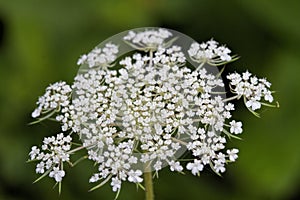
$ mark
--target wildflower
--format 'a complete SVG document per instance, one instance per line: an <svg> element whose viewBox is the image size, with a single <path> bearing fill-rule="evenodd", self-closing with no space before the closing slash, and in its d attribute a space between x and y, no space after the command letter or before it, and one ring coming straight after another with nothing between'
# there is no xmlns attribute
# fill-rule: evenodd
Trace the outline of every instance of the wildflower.
<svg viewBox="0 0 300 200"><path fill-rule="evenodd" d="M63 177L65 176L65 172L64 171L59 169L58 167L54 167L52 171L49 173L49 177L50 177L54 178L56 182L61 182Z"/></svg>
<svg viewBox="0 0 300 200"><path fill-rule="evenodd" d="M39 98L37 102L38 107L33 111L32 115L33 119L38 117L42 114L50 113L51 111L55 111L59 108L61 107L65 107L70 104L69 97L69 96L72 90L70 86L66 84L67 83L62 81L52 84L46 88L46 91L44 95L40 97Z"/></svg>
<svg viewBox="0 0 300 200"><path fill-rule="evenodd" d="M230 55L231 51L230 49L224 46L218 46L218 42L212 39L210 41L204 42L200 44L196 42L192 43L188 52L189 55L192 60L198 63L207 63L215 66L222 65L233 60L236 57Z"/></svg>
<svg viewBox="0 0 300 200"><path fill-rule="evenodd" d="M142 31L129 31L117 45L112 42L100 45L87 54L80 57L77 63L81 67L71 87L64 82L58 82L46 88L46 92L38 101L38 106L31 115L40 121L49 118L60 123L62 132L58 135L44 138L42 147L33 146L29 154L30 160L38 162L36 166L36 173L47 175L60 184L65 175L64 163L69 163L73 166L70 155L81 149L87 149L86 158L93 161L97 167L95 172L88 181L92 183L101 182L91 190L101 186L109 181L113 191L119 194L123 181L139 184L145 181L141 174L154 170L156 174L166 166L173 172L181 172L185 169L189 170L194 175L199 175L207 165L218 174L226 172L226 163L237 161L239 149L226 149L227 137L235 137L243 131L242 122L231 119L235 107L231 100L242 98L247 108L252 112L268 102L273 102L273 97L270 88L271 84L265 79L260 79L247 71L241 74L232 73L228 75L230 92L235 96L226 98L224 91L224 83L220 75L210 71L213 67L233 61L237 58L231 55L231 50L224 46L220 46L215 40L199 43L188 40L190 48L186 51L181 42L176 43L178 38L174 32L161 28ZM72 136L77 134L83 145L71 150ZM186 162L178 159L186 150L190 152L192 159ZM123 51L131 47L130 52ZM212 66L205 67L206 63Z"/></svg>
<svg viewBox="0 0 300 200"><path fill-rule="evenodd" d="M263 102L263 105L275 107L267 103L264 103L263 100L267 101L271 103L273 102L273 98L272 93L269 88L270 88L271 84L265 79L264 78L260 78L260 79L253 75L248 71L247 71L241 74L235 73L234 73L227 75L227 78L230 82L231 93L237 94L237 98L239 98L243 97L246 107L250 109L250 111L254 111L260 109Z"/></svg>
<svg viewBox="0 0 300 200"><path fill-rule="evenodd" d="M230 128L230 132L233 133L238 134L242 133L242 124L241 122L237 122L234 120L233 119L230 123L231 127Z"/></svg>
<svg viewBox="0 0 300 200"><path fill-rule="evenodd" d="M199 175L199 172L202 171L204 166L203 165L201 161L202 160L197 160L195 159L193 163L188 163L186 167L189 171L190 169L193 175Z"/></svg>
<svg viewBox="0 0 300 200"><path fill-rule="evenodd" d="M56 137L53 136L44 138L43 142L42 149L37 148L39 147L33 146L32 148L30 154L29 152L30 158L30 160L36 160L40 162L36 165L36 173L45 174L43 173L48 173L50 177L54 178L56 182L61 182L63 177L65 176L65 172L62 168L62 164L69 161L70 159L70 155L68 151L71 149L71 144L72 138L69 136L64 137L63 133L61 133L56 135Z"/></svg>
<svg viewBox="0 0 300 200"><path fill-rule="evenodd" d="M132 46L137 49L142 50L144 49L146 51L151 50L155 50L160 46L164 46L165 43L166 45L166 39L172 36L172 33L165 29L161 28L157 30L150 30L139 32L129 31L127 35L123 37L124 41L125 41Z"/></svg>
<svg viewBox="0 0 300 200"><path fill-rule="evenodd" d="M235 161L238 157L237 152L238 154L239 150L234 148L235 149L230 150L227 150L227 153L229 157L230 162L231 161Z"/></svg>
<svg viewBox="0 0 300 200"><path fill-rule="evenodd" d="M86 55L82 55L79 59L77 63L77 65L87 64L89 68L98 67L106 67L110 66L110 64L114 62L116 58L116 54L118 53L118 46L111 43L107 43L103 49L97 47L93 49L90 53Z"/></svg>
<svg viewBox="0 0 300 200"><path fill-rule="evenodd" d="M142 175L142 171L138 170L135 171L131 170L130 172L129 170L128 177L128 181L130 182L139 183L143 181L143 180L140 176Z"/></svg>
<svg viewBox="0 0 300 200"><path fill-rule="evenodd" d="M113 177L112 180L111 184L113 192L114 191L115 192L121 189L121 182L117 177Z"/></svg>
<svg viewBox="0 0 300 200"><path fill-rule="evenodd" d="M179 172L183 170L183 167L179 164L181 163L172 161L170 162L169 163L171 172L172 171L178 171Z"/></svg>

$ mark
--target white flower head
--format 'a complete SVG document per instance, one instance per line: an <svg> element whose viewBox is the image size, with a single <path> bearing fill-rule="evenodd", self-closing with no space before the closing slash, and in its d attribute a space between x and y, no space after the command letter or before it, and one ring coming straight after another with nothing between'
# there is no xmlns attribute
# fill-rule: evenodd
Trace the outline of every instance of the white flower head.
<svg viewBox="0 0 300 200"><path fill-rule="evenodd" d="M237 73L232 73L227 76L227 78L230 82L230 84L231 92L237 95L239 99L243 96L246 107L253 111L260 109L263 101L263 100L267 101L271 104L273 102L273 98L272 93L269 88L270 88L271 84L264 78L260 78L260 79L253 75L252 75L248 70L241 75ZM266 103L262 104L273 107L275 107Z"/></svg>
<svg viewBox="0 0 300 200"><path fill-rule="evenodd" d="M37 102L38 107L33 111L32 116L34 118L36 118L45 113L49 114L50 113L57 110L59 108L68 106L70 102L69 100L71 91L72 91L71 87L65 82L64 81L60 81L50 85L46 88L46 91L44 95L40 97L39 98Z"/></svg>
<svg viewBox="0 0 300 200"><path fill-rule="evenodd" d="M109 181L113 191L119 193L123 182L127 181L140 185L143 181L143 172L158 172L168 165L171 172L182 172L188 169L194 176L199 175L207 165L218 174L226 172L226 163L237 161L239 149L226 149L227 137L235 137L243 131L242 122L231 119L235 108L234 104L228 101L242 98L248 109L252 112L268 102L273 102L273 97L270 88L271 84L265 79L260 79L247 71L241 74L232 72L228 76L230 92L234 95L226 99L225 83L215 67L233 61L237 58L232 55L230 49L213 40L201 43L191 42L190 38L181 39L182 35L170 30L159 28L142 30L138 29L130 31L125 35L121 33L117 39L99 45L89 53L80 57L77 63L81 67L71 87L64 82L58 82L46 88L46 92L37 102L38 106L31 115L40 121L49 118L55 120L61 124L62 133L55 136L45 137L41 147L33 146L29 154L30 160L38 162L36 166L36 173L54 178L56 182L60 183L65 175L63 164L71 162L71 155L82 148L87 150L86 158L93 161L97 167L95 173L88 179L92 183L100 182L99 187ZM83 145L72 149L72 137L77 134ZM191 157L189 161L178 159L188 150ZM188 50L182 44L187 41L190 46ZM205 63L211 65L206 68Z"/></svg>
<svg viewBox="0 0 300 200"><path fill-rule="evenodd" d="M218 46L218 42L212 39L210 41L204 42L200 44L196 42L192 43L188 52L189 55L192 60L198 63L207 63L211 65L217 66L218 65L222 65L233 60L235 57L230 55L231 51L230 49L224 46Z"/></svg>
<svg viewBox="0 0 300 200"><path fill-rule="evenodd" d="M156 50L157 48L166 44L166 39L167 39L172 36L172 33L170 32L166 29L161 28L157 30L148 30L137 32L133 31L129 31L128 33L123 39L129 43L133 47L138 49L147 51L152 50Z"/></svg>
<svg viewBox="0 0 300 200"><path fill-rule="evenodd" d="M43 142L42 149L37 148L39 147L34 146L31 148L31 152L29 153L30 157L30 160L38 160L39 162L36 167L36 173L39 173L44 174L47 170L48 172L50 177L54 178L57 182L61 182L61 181L65 174L64 170L61 169L63 163L66 162L70 161L70 155L68 151L71 149L71 144L72 138L69 136L64 137L63 133L61 133L56 135L56 137L53 136L44 138Z"/></svg>
<svg viewBox="0 0 300 200"><path fill-rule="evenodd" d="M115 61L117 57L117 53L119 52L118 47L118 46L112 43L107 43L103 48L95 47L91 52L86 55L82 55L79 59L77 63L77 65L80 65L87 64L89 68L100 67L104 67L102 68L108 67Z"/></svg>

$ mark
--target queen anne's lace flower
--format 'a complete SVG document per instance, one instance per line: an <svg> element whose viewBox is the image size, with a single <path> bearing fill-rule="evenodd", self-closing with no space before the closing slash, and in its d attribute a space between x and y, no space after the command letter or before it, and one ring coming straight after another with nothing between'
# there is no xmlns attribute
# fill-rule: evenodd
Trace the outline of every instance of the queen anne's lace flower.
<svg viewBox="0 0 300 200"><path fill-rule="evenodd" d="M260 79L255 76L253 76L250 72L246 71L247 72L242 73L242 75L237 73L228 74L227 79L230 80L230 84L231 92L235 94L237 94L237 98L239 98L243 97L246 106L253 111L261 108L262 102L263 100L272 103L273 101L272 91L269 89L271 85L266 79L262 78ZM264 102L263 105L265 104Z"/></svg>
<svg viewBox="0 0 300 200"><path fill-rule="evenodd" d="M119 181L119 179L114 177L114 179L113 177L111 183L112 189L115 193L116 192L121 189L121 183L122 183L120 179Z"/></svg>
<svg viewBox="0 0 300 200"><path fill-rule="evenodd" d="M230 132L235 134L239 134L242 133L242 124L241 122L237 122L234 120L233 119L230 123L231 127L230 128Z"/></svg>
<svg viewBox="0 0 300 200"><path fill-rule="evenodd" d="M186 59L182 51L180 46L172 46L172 47L167 49L165 48L160 47L155 54L155 56L153 59L154 64L161 65L171 65L169 66L180 65L178 66L185 64Z"/></svg>
<svg viewBox="0 0 300 200"><path fill-rule="evenodd" d="M37 103L38 107L33 111L32 115L33 119L38 117L42 114L57 110L58 111L61 107L65 107L69 105L70 94L72 90L70 86L66 84L67 83L62 81L52 84L46 88L46 91L44 95L40 97L39 98Z"/></svg>
<svg viewBox="0 0 300 200"><path fill-rule="evenodd" d="M61 182L63 177L65 176L65 172L62 167L64 162L68 162L70 159L70 155L69 151L71 150L71 144L72 138L69 136L64 137L63 133L59 133L61 134L56 135L56 137L53 136L44 138L43 144L41 148L42 149L35 147L37 146L33 146L30 153L29 152L30 158L30 160L34 160L39 161L39 162L36 167L36 173L40 173L41 174L46 173L44 172L49 173L49 177L50 177L54 178L56 182Z"/></svg>
<svg viewBox="0 0 300 200"><path fill-rule="evenodd" d="M63 177L65 176L65 172L64 170L60 170L58 167L54 167L52 171L49 173L49 177L50 177L54 178L56 182L61 182Z"/></svg>
<svg viewBox="0 0 300 200"><path fill-rule="evenodd" d="M129 31L128 33L123 39L129 43L129 44L135 48L142 50L148 51L151 50L156 50L158 47L163 46L166 44L166 39L172 36L172 33L165 29L161 28L157 30L151 30L139 32Z"/></svg>
<svg viewBox="0 0 300 200"><path fill-rule="evenodd" d="M117 54L119 50L117 45L111 43L107 43L103 49L97 47L90 52L89 54L85 55L85 54L81 56L77 63L77 65L87 64L89 68L98 67L106 67L108 66L115 61L116 57L116 53Z"/></svg>
<svg viewBox="0 0 300 200"><path fill-rule="evenodd" d="M192 60L198 63L207 63L211 65L222 65L230 61L235 58L230 55L231 51L230 49L224 46L218 46L219 44L215 40L211 39L210 41L204 42L200 44L195 42L196 43L192 43L188 52L189 55Z"/></svg>
<svg viewBox="0 0 300 200"><path fill-rule="evenodd" d="M128 172L128 180L129 182L138 183L142 182L143 180L140 176L142 175L142 171L140 170L135 170L137 171L131 170Z"/></svg>
<svg viewBox="0 0 300 200"><path fill-rule="evenodd" d="M240 151L237 149L233 149L231 150L227 150L227 151L229 158L230 161L235 161L238 157L237 153Z"/></svg>
<svg viewBox="0 0 300 200"><path fill-rule="evenodd" d="M197 160L195 159L193 163L188 163L186 167L186 168L191 171L193 175L200 175L200 173L198 172L202 171L204 166L203 165L201 160Z"/></svg>
<svg viewBox="0 0 300 200"><path fill-rule="evenodd" d="M86 157L96 163L98 169L90 178L90 182L101 182L95 189L109 181L113 191L119 192L123 181L129 181L139 185L143 180L142 173L154 170L157 174L163 167L169 165L171 171L181 172L185 169L189 170L194 175L199 175L206 165L219 174L225 172L227 163L237 161L239 149L232 149L226 150L227 137L237 138L236 134L242 134L242 122L233 120L232 113L235 109L234 105L228 101L243 97L246 105L251 111L258 109L264 104L262 100L272 102L273 98L272 93L269 89L271 84L264 79L259 79L248 72L242 74L234 73L227 76L230 81L230 91L237 96L226 98L223 91L224 85L221 76L209 72L209 68L204 68L205 63L215 66L233 61L235 57L230 55L231 51L224 46L218 46L217 42L212 40L199 44L193 42L188 50L174 43L176 39L171 32L165 29L154 29L140 32L130 31L123 39L126 45L130 45L136 51L128 53L116 62L120 47L110 42L94 49L88 54L81 57L78 62L83 68L75 78L71 87L64 82L59 82L49 86L43 96L39 98L37 109L31 114L41 120L55 115L55 120L61 123L62 132L77 133L83 145L71 150L71 136L65 136L61 133L56 136L45 138L41 148L34 146L29 154L31 160L37 160L36 173L48 175L60 183L65 175L63 167L64 161L72 164L70 160L70 154L78 150L85 148L88 152ZM177 159L187 150L191 152L192 158L186 162ZM200 65L196 70L188 62L187 56Z"/></svg>

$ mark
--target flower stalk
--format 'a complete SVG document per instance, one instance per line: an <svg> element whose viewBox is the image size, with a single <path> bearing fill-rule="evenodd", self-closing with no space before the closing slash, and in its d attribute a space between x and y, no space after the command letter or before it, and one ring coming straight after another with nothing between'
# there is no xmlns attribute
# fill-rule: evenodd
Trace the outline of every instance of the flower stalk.
<svg viewBox="0 0 300 200"><path fill-rule="evenodd" d="M150 171L147 171L145 172L144 173L145 190L145 200L154 200L154 196L153 181L152 172Z"/></svg>

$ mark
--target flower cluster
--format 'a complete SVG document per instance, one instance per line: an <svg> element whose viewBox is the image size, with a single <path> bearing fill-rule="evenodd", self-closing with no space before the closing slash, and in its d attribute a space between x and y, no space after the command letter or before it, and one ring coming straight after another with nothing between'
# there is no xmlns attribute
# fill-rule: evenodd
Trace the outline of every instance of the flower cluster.
<svg viewBox="0 0 300 200"><path fill-rule="evenodd" d="M39 117L42 114L48 113L52 111L58 111L60 108L65 107L69 105L70 101L69 101L72 90L70 86L65 83L67 82L60 81L62 82L57 82L47 87L46 90L45 94L38 99L37 103L38 107L36 108L32 114L32 117L35 118Z"/></svg>
<svg viewBox="0 0 300 200"><path fill-rule="evenodd" d="M142 182L144 180L140 177L142 174L142 170L136 170L132 169L132 165L137 163L137 158L134 156L132 154L134 142L131 139L127 142L122 142L117 145L114 144L108 145L107 149L102 155L98 153L99 149L97 148L93 149L88 152L89 158L99 164L98 169L99 173L95 173L90 179L90 182L96 182L102 179L108 179L108 180L112 178L112 182L111 184L113 191L117 191L121 189L121 185L122 181L128 180L129 182L138 183Z"/></svg>
<svg viewBox="0 0 300 200"><path fill-rule="evenodd" d="M68 162L70 159L70 154L69 152L71 148L71 144L72 138L69 136L64 136L62 132L55 137L53 136L44 138L43 144L41 148L41 149L35 146L32 147L30 153L29 152L30 160L33 161L39 161L39 162L36 167L36 173L44 174L49 174L49 178L50 177L54 178L56 182L61 182L63 177L65 176L65 172L63 169L63 162Z"/></svg>
<svg viewBox="0 0 300 200"><path fill-rule="evenodd" d="M272 102L273 98L269 89L271 84L264 79L259 79L247 72L241 74L233 73L226 76L230 81L230 91L236 95L228 98L224 95L224 83L220 75L210 72L210 67L233 61L234 57L229 55L231 51L213 40L199 44L195 42L190 44L189 50L184 50L176 41L173 33L165 29L154 29L140 32L130 31L123 39L125 45L129 45L134 48L134 52L128 53L117 62L116 53L120 54L118 46L109 41L103 48L96 48L90 53L81 57L77 63L90 68L75 77L74 82L71 87L62 81L48 87L44 96L39 99L38 103L39 107L32 113L34 117L48 118L54 114L44 116L48 111L55 110L56 114L55 120L61 123L62 131L76 133L82 141L82 147L71 150L71 137L60 134L55 137L45 138L42 148L46 153L34 146L30 154L30 160L38 160L37 173L47 173L59 183L65 175L62 163L66 161L71 163L69 159L69 155L80 149L88 149L87 158L97 163L97 171L90 177L90 182L101 182L96 188L111 180L112 191L119 192L123 181L128 181L140 185L143 180L142 176L143 172L155 171L157 174L164 166L169 166L170 171L181 172L186 169L194 175L198 175L207 165L218 174L225 172L227 163L237 161L239 149L226 149L227 137L237 138L243 131L242 122L232 119L232 112L236 109L230 101L244 97L245 105L253 111L266 104L261 102L262 98L266 101ZM187 149L191 154L192 158L183 160L179 159ZM186 61L188 56L200 66L194 67ZM212 66L204 67L205 62Z"/></svg>
<svg viewBox="0 0 300 200"><path fill-rule="evenodd" d="M200 44L196 42L191 44L190 48L188 51L190 58L194 61L198 63L207 63L211 65L222 65L226 63L227 62L232 61L233 57L230 55L231 51L230 49L224 46L218 46L218 42L212 39L210 41L204 42Z"/></svg>
<svg viewBox="0 0 300 200"><path fill-rule="evenodd" d="M271 83L269 82L264 78L258 78L250 73L251 72L245 71L247 72L242 73L242 75L237 73L228 74L227 79L230 80L230 84L231 92L238 95L238 97L236 98L244 97L245 105L253 111L261 108L262 103L261 100L263 99L271 103L273 102L273 98L272 93L270 90Z"/></svg>
<svg viewBox="0 0 300 200"><path fill-rule="evenodd" d="M185 64L186 60L186 58L183 52L182 53L182 48L179 46L175 46L175 45L170 48L166 49L167 48L158 48L157 52L155 52L155 55L153 59L153 63L160 66L165 65L173 66L176 65L180 66Z"/></svg>
<svg viewBox="0 0 300 200"><path fill-rule="evenodd" d="M212 131L206 131L202 128L196 129L194 134L192 138L194 140L187 144L187 148L192 151L193 156L197 158L187 164L187 169L191 171L193 175L199 175L199 172L202 171L204 166L208 164L213 166L213 170L217 173L221 173L225 172L225 167L226 159L229 161L234 162L238 156L237 157L238 149L227 150L227 155L220 151L225 148L226 138L219 135Z"/></svg>
<svg viewBox="0 0 300 200"><path fill-rule="evenodd" d="M137 49L142 50L147 50L145 51L151 50L155 50L160 46L164 46L166 43L166 39L172 36L172 33L169 31L161 28L157 30L150 30L138 32L133 31L129 31L127 35L123 38L124 40L125 41L129 43L129 45Z"/></svg>
<svg viewBox="0 0 300 200"><path fill-rule="evenodd" d="M85 54L81 56L77 63L77 65L87 64L89 68L98 67L107 67L116 59L118 51L118 46L111 43L107 43L103 49L97 47L92 50L89 54L85 55Z"/></svg>

